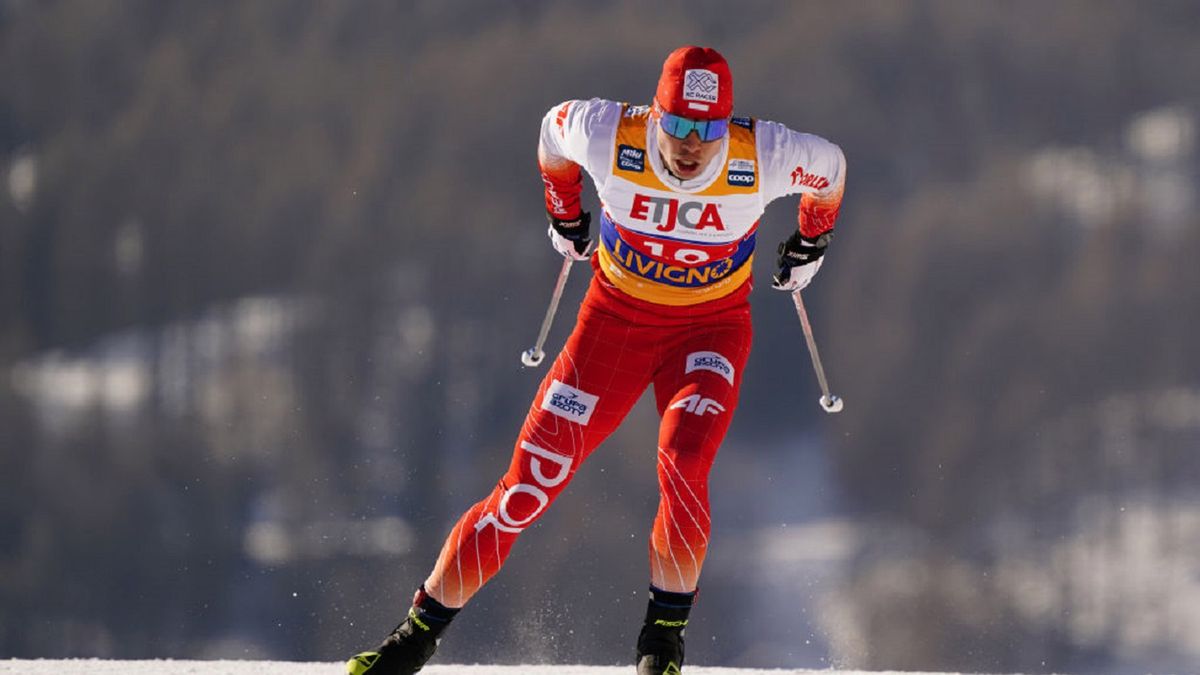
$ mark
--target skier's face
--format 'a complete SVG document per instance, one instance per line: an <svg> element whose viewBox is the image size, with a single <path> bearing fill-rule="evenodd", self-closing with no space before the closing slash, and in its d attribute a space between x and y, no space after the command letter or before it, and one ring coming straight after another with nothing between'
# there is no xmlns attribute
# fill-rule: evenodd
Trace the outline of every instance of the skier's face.
<svg viewBox="0 0 1200 675"><path fill-rule="evenodd" d="M693 131L684 139L679 139L669 135L659 126L656 130L658 147L665 167L675 176L685 180L698 176L720 151L723 138L705 142L701 141L697 133Z"/></svg>

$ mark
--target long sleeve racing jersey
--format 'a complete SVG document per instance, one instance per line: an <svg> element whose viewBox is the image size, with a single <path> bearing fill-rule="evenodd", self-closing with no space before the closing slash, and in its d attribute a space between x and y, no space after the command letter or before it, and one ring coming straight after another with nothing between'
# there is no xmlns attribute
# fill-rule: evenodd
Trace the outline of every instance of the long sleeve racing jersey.
<svg viewBox="0 0 1200 675"><path fill-rule="evenodd" d="M698 177L680 181L664 167L656 142L656 123L647 107L595 99L567 101L551 109L543 119L538 152L548 212L565 221L579 216L583 170L594 182L602 206L595 266L611 285L634 298L658 304L682 306L717 300L749 286L758 223L768 203L786 195L799 194L798 225L802 236L814 238L833 229L844 192L846 164L840 147L818 136L794 131L781 124L748 117L733 117L720 151Z"/></svg>

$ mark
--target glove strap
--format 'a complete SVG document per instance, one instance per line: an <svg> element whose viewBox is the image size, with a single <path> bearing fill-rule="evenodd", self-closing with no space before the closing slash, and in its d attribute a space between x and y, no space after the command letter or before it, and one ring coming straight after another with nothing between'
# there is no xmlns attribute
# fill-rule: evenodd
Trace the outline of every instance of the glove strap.
<svg viewBox="0 0 1200 675"><path fill-rule="evenodd" d="M778 263L781 268L789 268L809 264L821 258L825 253L827 247L833 237L833 232L826 232L816 237L805 237L798 230L778 246L779 259Z"/></svg>
<svg viewBox="0 0 1200 675"><path fill-rule="evenodd" d="M588 239L590 232L590 223L591 217L589 212L583 211L577 218L565 220L557 218L551 214L546 214L552 228L562 237L574 242L582 241Z"/></svg>

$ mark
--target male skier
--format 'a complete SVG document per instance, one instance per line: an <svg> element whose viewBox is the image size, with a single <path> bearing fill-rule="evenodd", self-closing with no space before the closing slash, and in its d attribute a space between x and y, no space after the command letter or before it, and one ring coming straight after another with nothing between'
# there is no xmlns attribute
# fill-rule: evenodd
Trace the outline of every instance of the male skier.
<svg viewBox="0 0 1200 675"><path fill-rule="evenodd" d="M498 571L520 533L545 511L590 453L614 430L646 388L653 385L661 422L656 451L660 501L649 544L650 589L645 621L635 646L638 675L680 674L684 658L684 633L709 541L708 473L731 420L751 342L751 265L758 222L768 203L784 195L799 194L798 227L781 245L773 287L790 292L806 287L820 267L840 207L845 177L845 156L835 144L772 122L732 116L733 92L729 64L715 50L690 46L673 51L665 61L652 106L635 106L599 99L568 101L551 109L543 119L538 153L553 246L565 257L591 263L594 273L573 332L541 384L518 437L511 465L489 496L471 507L453 528L430 575L417 592L407 618L373 651L357 655L347 663L349 675L412 675L432 656L442 632L467 601ZM601 204L598 245L594 246L590 215L580 205L583 170L593 179Z"/></svg>

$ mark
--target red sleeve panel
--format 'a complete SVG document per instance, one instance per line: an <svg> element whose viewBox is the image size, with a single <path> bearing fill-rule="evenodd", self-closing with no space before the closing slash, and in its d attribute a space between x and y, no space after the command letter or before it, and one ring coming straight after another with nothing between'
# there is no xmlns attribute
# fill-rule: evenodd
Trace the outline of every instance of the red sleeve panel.
<svg viewBox="0 0 1200 675"><path fill-rule="evenodd" d="M568 101L553 109L547 116L538 150L538 159L540 171L545 190L545 200L547 212L557 218L567 220L578 218L581 212L580 199L582 188L582 178L580 165L566 157L564 152L567 116L574 101Z"/></svg>
<svg viewBox="0 0 1200 675"><path fill-rule="evenodd" d="M815 238L833 229L840 210L842 199L842 191L838 190L829 194L803 194L799 202L798 213L799 230L802 236L809 238Z"/></svg>
<svg viewBox="0 0 1200 675"><path fill-rule="evenodd" d="M579 217L581 212L580 199L582 191L582 176L580 166L569 160L559 159L555 162L549 162L546 158L539 156L539 166L545 190L545 200L547 212L562 220L572 220Z"/></svg>
<svg viewBox="0 0 1200 675"><path fill-rule="evenodd" d="M801 235L807 238L815 238L833 229L842 204L846 178L846 160L841 148L827 140L813 134L797 132L775 122L759 121L758 128L759 153L764 172L763 191L768 202L787 195L799 195L798 228Z"/></svg>

